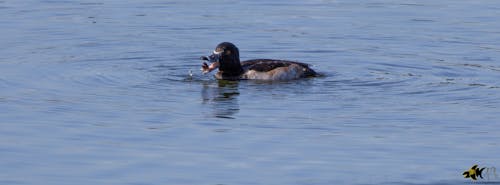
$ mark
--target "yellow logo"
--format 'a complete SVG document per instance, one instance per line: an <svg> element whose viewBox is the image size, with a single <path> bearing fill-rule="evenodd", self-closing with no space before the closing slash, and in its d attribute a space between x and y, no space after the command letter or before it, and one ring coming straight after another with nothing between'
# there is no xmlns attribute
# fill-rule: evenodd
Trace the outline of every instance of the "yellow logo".
<svg viewBox="0 0 500 185"><path fill-rule="evenodd" d="M468 170L463 173L465 179L466 178L470 178L474 180L477 180L477 177L481 177L479 178L483 179L482 172L485 168L483 167L484 168L479 168L478 165L475 165L473 166Z"/></svg>

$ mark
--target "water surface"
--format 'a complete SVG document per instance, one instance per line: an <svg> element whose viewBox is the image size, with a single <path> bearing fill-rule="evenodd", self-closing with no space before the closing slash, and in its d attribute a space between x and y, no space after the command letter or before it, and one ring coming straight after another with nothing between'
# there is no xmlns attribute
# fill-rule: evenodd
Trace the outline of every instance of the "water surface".
<svg viewBox="0 0 500 185"><path fill-rule="evenodd" d="M0 150L0 184L259 184L326 184L467 184L470 180L462 178L461 173L475 164L500 167L500 62L500 3L493 1L345 1L341 0L279 1L167 1L151 0L138 2L116 1L5 1L0 1ZM231 41L239 47L242 60L261 58L289 59L311 64L323 77L285 82L217 81L210 75L201 75L199 56L208 54L221 41Z"/></svg>

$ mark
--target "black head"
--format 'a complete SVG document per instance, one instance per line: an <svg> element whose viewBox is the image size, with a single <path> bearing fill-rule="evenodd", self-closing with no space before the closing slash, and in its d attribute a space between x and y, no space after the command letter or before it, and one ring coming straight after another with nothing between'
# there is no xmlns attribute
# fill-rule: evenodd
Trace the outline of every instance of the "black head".
<svg viewBox="0 0 500 185"><path fill-rule="evenodd" d="M218 44L214 51L214 52L221 53L221 56L226 59L237 60L239 63L239 51L237 47L233 44L229 42L223 42L219 44Z"/></svg>
<svg viewBox="0 0 500 185"><path fill-rule="evenodd" d="M213 54L209 56L205 56L200 59L204 60L208 60L210 62L219 62L219 71L222 72L222 75L229 76L236 76L241 74L243 70L240 63L239 55L239 51L237 47L233 44L229 42L223 42L219 44L218 44L213 52Z"/></svg>

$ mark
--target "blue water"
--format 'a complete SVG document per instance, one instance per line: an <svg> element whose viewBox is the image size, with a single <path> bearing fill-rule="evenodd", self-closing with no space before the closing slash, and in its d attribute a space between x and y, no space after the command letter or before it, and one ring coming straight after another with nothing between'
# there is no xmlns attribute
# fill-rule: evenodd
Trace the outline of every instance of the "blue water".
<svg viewBox="0 0 500 185"><path fill-rule="evenodd" d="M473 165L500 168L500 2L483 0L469 1L362 1L335 0L245 1L222 0L218 1L130 1L0 0L0 184L16 185L47 184L121 184L139 185L160 184L192 185L196 184L223 185L396 184L468 184L461 174ZM242 60L258 58L288 59L309 63L324 76L311 79L272 83L249 81L234 82L218 81L211 75L201 75L199 56L208 54L221 41L231 41L239 47ZM482 182L500 181L493 178Z"/></svg>

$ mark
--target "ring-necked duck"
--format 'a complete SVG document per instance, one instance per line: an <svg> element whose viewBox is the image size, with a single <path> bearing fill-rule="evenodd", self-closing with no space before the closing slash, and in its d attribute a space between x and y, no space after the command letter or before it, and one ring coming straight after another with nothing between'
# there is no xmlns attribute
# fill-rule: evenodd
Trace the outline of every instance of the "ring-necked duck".
<svg viewBox="0 0 500 185"><path fill-rule="evenodd" d="M316 72L310 68L308 64L298 62L282 60L264 59L256 59L240 62L239 54L239 50L234 44L227 42L223 42L216 47L212 55L208 56L202 56L201 59L209 61L210 65L204 62L201 69L204 74L208 73L218 68L220 69L215 75L216 79L233 80L247 79L266 80L289 80L301 78L318 76Z"/></svg>

